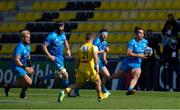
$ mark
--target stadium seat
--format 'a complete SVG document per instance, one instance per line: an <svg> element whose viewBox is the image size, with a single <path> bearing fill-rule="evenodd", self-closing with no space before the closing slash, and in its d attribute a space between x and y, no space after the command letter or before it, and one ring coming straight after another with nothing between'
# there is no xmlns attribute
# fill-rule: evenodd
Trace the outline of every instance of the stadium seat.
<svg viewBox="0 0 180 110"><path fill-rule="evenodd" d="M31 49L31 52L35 52L36 51L37 45L36 44L32 44L30 45Z"/></svg>
<svg viewBox="0 0 180 110"><path fill-rule="evenodd" d="M129 19L129 11L122 11L120 17L120 19L124 20L125 19Z"/></svg>
<svg viewBox="0 0 180 110"><path fill-rule="evenodd" d="M113 10L111 13L110 11L111 15L111 18L110 16L111 20L119 20L120 18L121 13L119 11L115 11L115 13Z"/></svg>
<svg viewBox="0 0 180 110"><path fill-rule="evenodd" d="M101 2L101 6L96 9L102 10L109 9L111 8L110 5L111 2L104 1L106 2Z"/></svg>
<svg viewBox="0 0 180 110"><path fill-rule="evenodd" d="M3 23L5 22L1 23L0 28L0 32L8 32L9 24L7 23Z"/></svg>
<svg viewBox="0 0 180 110"><path fill-rule="evenodd" d="M144 7L142 4L143 8L141 9L153 9L154 7L154 2L150 0L146 0Z"/></svg>
<svg viewBox="0 0 180 110"><path fill-rule="evenodd" d="M101 20L102 18L103 12L94 12L94 16L88 20Z"/></svg>
<svg viewBox="0 0 180 110"><path fill-rule="evenodd" d="M138 18L136 19L141 20L145 20L149 19L148 16L149 12L147 11L140 11L139 14Z"/></svg>
<svg viewBox="0 0 180 110"><path fill-rule="evenodd" d="M128 1L127 6L126 8L129 9L136 9L136 1Z"/></svg>
<svg viewBox="0 0 180 110"><path fill-rule="evenodd" d="M135 10L136 11L131 11L129 12L129 16L128 20L138 20L138 16L139 12Z"/></svg>
<svg viewBox="0 0 180 110"><path fill-rule="evenodd" d="M9 10L14 10L15 8L16 3L13 1L9 1L7 4L6 9Z"/></svg>
<svg viewBox="0 0 180 110"><path fill-rule="evenodd" d="M85 40L85 34L81 33L82 34L72 34L69 41L71 43L83 43Z"/></svg>
<svg viewBox="0 0 180 110"><path fill-rule="evenodd" d="M65 8L67 4L67 2L65 2L59 1L61 2L53 1L35 1L33 4L32 8L35 10L48 10L46 11L51 10L57 10Z"/></svg>
<svg viewBox="0 0 180 110"><path fill-rule="evenodd" d="M8 45L3 45L1 49L0 54L12 54L14 49L16 45L12 44L6 44Z"/></svg>
<svg viewBox="0 0 180 110"><path fill-rule="evenodd" d="M71 51L73 55L76 55L79 48L80 48L81 44L77 43L79 44L71 44Z"/></svg>
<svg viewBox="0 0 180 110"><path fill-rule="evenodd" d="M18 13L16 16L16 20L19 21L34 21L41 18L42 17L42 13L40 12L20 12L22 13Z"/></svg>
<svg viewBox="0 0 180 110"><path fill-rule="evenodd" d="M127 9L127 4L128 6L127 1L118 1L120 2L116 2L117 6L117 9Z"/></svg>
<svg viewBox="0 0 180 110"><path fill-rule="evenodd" d="M170 8L174 9L180 9L180 0L174 0L173 5L174 6Z"/></svg>
<svg viewBox="0 0 180 110"><path fill-rule="evenodd" d="M97 31L98 29L98 31L102 29L103 27L104 29L104 24L102 23L96 23L96 25L94 25L93 29Z"/></svg>
<svg viewBox="0 0 180 110"><path fill-rule="evenodd" d="M154 9L164 9L164 1L162 0L157 0L156 2L155 0Z"/></svg>
<svg viewBox="0 0 180 110"><path fill-rule="evenodd" d="M163 9L172 9L173 5L173 2L175 2L171 0L168 0L164 1Z"/></svg>
<svg viewBox="0 0 180 110"><path fill-rule="evenodd" d="M180 11L176 11L175 16L176 19L180 19Z"/></svg>
<svg viewBox="0 0 180 110"><path fill-rule="evenodd" d="M152 30L157 32L160 31L161 31L160 24L161 23L153 22L155 23L150 23L150 29L152 29Z"/></svg>
<svg viewBox="0 0 180 110"><path fill-rule="evenodd" d="M108 22L104 24L104 28L110 31L114 30L113 29L112 23L110 22Z"/></svg>
<svg viewBox="0 0 180 110"><path fill-rule="evenodd" d="M127 49L126 45L120 44L113 44L108 47L110 47L110 51L109 54L126 54L126 47Z"/></svg>
<svg viewBox="0 0 180 110"><path fill-rule="evenodd" d="M7 11L14 10L16 5L15 1L6 1L8 2L4 1L1 1L0 4L0 11Z"/></svg>
<svg viewBox="0 0 180 110"><path fill-rule="evenodd" d="M136 8L137 9L143 9L147 7L145 7L146 1L139 1L138 3L137 1Z"/></svg>
<svg viewBox="0 0 180 110"><path fill-rule="evenodd" d="M76 12L60 12L59 15L60 16L52 21L69 21L71 19L75 19L77 14Z"/></svg>
<svg viewBox="0 0 180 110"><path fill-rule="evenodd" d="M121 31L121 23L116 23L116 22L112 24L113 28L112 28L114 32L118 32Z"/></svg>

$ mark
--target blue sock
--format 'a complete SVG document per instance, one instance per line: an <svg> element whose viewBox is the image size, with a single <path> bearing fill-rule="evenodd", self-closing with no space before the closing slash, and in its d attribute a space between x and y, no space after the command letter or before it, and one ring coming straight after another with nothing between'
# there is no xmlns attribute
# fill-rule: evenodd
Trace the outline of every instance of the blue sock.
<svg viewBox="0 0 180 110"><path fill-rule="evenodd" d="M69 82L68 79L62 79L62 83L65 88L67 88L69 86Z"/></svg>
<svg viewBox="0 0 180 110"><path fill-rule="evenodd" d="M49 79L54 79L55 77L55 75L53 74L48 74L39 78L42 80Z"/></svg>
<svg viewBox="0 0 180 110"><path fill-rule="evenodd" d="M128 90L133 90L133 87L131 86L129 86Z"/></svg>
<svg viewBox="0 0 180 110"><path fill-rule="evenodd" d="M74 91L74 93L78 96L80 96L79 92L79 88L75 88Z"/></svg>
<svg viewBox="0 0 180 110"><path fill-rule="evenodd" d="M102 87L102 92L106 93L108 91L106 87L105 86L104 84Z"/></svg>

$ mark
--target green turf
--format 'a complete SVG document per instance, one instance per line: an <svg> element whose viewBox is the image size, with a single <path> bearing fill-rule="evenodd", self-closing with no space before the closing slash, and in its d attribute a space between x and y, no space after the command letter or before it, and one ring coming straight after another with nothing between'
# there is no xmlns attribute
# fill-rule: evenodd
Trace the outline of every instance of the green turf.
<svg viewBox="0 0 180 110"><path fill-rule="evenodd" d="M142 92L138 91L135 95L131 96L127 96L125 95L125 91L113 91L111 92L112 94L108 99L101 102L98 102L96 96L96 91L94 90L80 90L81 97L71 98L66 97L63 102L64 103L57 103L56 101L58 94L59 90L55 89L29 89L29 93L30 99L20 99L19 96L20 89L11 89L9 96L10 97L5 97L2 88L0 88L0 109L14 108L18 109L19 108L33 108L31 109L45 108L49 109L54 108L60 108L73 109L71 108L78 109L86 109L90 108L95 109L112 109L117 108L115 109L121 108L126 109L124 108L133 109L139 109L143 108L150 109L152 108L157 109L162 109L166 108L171 109L180 109L180 93L176 92Z"/></svg>

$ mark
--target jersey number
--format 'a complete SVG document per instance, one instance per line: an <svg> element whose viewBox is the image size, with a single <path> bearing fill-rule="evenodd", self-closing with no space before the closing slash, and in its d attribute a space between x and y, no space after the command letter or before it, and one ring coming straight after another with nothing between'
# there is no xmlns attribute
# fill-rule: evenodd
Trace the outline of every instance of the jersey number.
<svg viewBox="0 0 180 110"><path fill-rule="evenodd" d="M82 59L88 59L88 52L86 50L84 53L83 51L83 55Z"/></svg>

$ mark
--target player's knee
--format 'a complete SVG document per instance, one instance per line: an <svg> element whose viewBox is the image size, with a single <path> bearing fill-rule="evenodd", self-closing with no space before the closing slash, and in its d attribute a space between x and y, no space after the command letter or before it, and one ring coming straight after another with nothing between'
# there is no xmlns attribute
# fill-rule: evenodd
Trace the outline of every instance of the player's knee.
<svg viewBox="0 0 180 110"><path fill-rule="evenodd" d="M58 70L57 69L55 73L58 78L68 79L68 74L65 68L62 68Z"/></svg>
<svg viewBox="0 0 180 110"><path fill-rule="evenodd" d="M26 86L31 86L32 84L32 80L28 80L27 82L26 80Z"/></svg>
<svg viewBox="0 0 180 110"><path fill-rule="evenodd" d="M68 79L68 75L67 71L64 75L63 73L63 79Z"/></svg>

